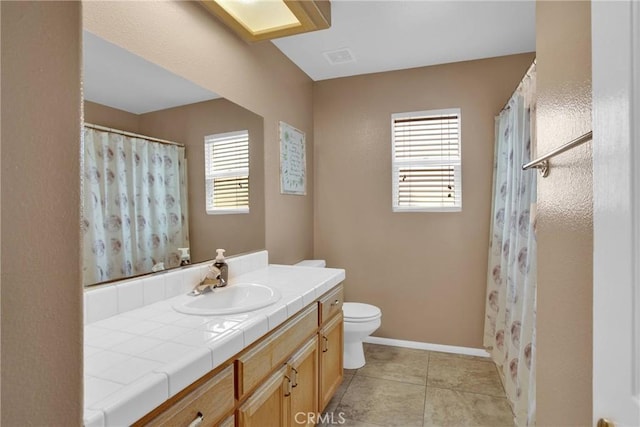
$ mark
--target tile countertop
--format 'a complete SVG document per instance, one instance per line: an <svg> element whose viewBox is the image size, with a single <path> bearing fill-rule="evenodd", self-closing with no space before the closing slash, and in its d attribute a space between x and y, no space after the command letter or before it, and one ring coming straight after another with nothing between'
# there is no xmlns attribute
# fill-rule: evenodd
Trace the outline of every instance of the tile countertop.
<svg viewBox="0 0 640 427"><path fill-rule="evenodd" d="M279 290L282 296L278 302L267 307L246 313L215 316L186 315L177 312L170 306L185 295L167 299L153 304L86 325L84 345L84 426L128 426L199 378L251 344L344 280L345 272L341 269L270 265L232 279L229 286L243 281L267 285Z"/></svg>

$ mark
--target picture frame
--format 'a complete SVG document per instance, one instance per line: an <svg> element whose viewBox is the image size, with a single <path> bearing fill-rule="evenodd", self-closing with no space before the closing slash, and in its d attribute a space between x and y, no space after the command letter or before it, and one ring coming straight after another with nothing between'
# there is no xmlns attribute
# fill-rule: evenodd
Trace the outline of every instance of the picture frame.
<svg viewBox="0 0 640 427"><path fill-rule="evenodd" d="M298 195L306 195L306 156L305 133L282 121L279 124L280 150L280 174L281 194Z"/></svg>

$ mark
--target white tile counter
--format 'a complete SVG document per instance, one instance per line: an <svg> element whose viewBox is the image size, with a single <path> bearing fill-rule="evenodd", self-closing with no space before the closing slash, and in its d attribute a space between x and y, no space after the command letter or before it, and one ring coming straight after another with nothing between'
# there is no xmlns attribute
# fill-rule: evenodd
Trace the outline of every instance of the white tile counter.
<svg viewBox="0 0 640 427"><path fill-rule="evenodd" d="M84 426L122 426L131 424L205 374L235 355L344 280L345 272L339 269L268 265L240 275L232 276L231 271L236 263L230 263L230 283L250 282L267 285L280 291L281 299L270 306L247 313L213 316L178 314L171 305L182 298L195 298L181 294L127 311L120 309L116 315L86 324L84 345L85 353ZM193 283L184 283L178 287L183 290L192 288L204 275L201 266L197 273L186 270L182 272L193 279ZM88 303L87 311L105 309L99 302ZM132 304L129 299L119 300L119 306L127 307ZM142 283L140 298L148 291ZM88 290L86 300L95 299ZM137 295L137 291L126 289L133 295ZM91 319L91 313L87 312L86 317Z"/></svg>

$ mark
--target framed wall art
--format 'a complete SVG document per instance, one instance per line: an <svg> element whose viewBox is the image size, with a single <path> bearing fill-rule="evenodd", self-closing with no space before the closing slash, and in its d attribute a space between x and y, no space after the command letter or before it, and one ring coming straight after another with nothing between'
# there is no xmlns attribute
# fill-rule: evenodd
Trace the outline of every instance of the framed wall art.
<svg viewBox="0 0 640 427"><path fill-rule="evenodd" d="M281 194L306 195L306 162L305 133L281 121L279 125L280 145L280 170Z"/></svg>

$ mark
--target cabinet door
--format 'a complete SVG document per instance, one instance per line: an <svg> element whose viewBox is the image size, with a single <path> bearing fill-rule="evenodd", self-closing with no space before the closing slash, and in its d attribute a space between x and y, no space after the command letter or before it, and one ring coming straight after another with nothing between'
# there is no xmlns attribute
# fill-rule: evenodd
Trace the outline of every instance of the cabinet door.
<svg viewBox="0 0 640 427"><path fill-rule="evenodd" d="M319 345L321 349L320 358L320 380L319 411L323 411L341 384L343 377L343 316L341 311L321 328L319 335Z"/></svg>
<svg viewBox="0 0 640 427"><path fill-rule="evenodd" d="M238 410L238 421L240 426L247 427L281 427L286 425L288 414L288 397L291 391L291 383L287 375L288 367L283 365L280 369L273 374L257 389Z"/></svg>
<svg viewBox="0 0 640 427"><path fill-rule="evenodd" d="M314 426L318 407L318 337L315 335L295 353L289 361L290 376L292 383L292 389L290 399L290 409L289 426Z"/></svg>

